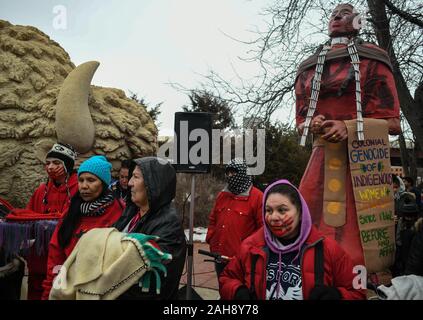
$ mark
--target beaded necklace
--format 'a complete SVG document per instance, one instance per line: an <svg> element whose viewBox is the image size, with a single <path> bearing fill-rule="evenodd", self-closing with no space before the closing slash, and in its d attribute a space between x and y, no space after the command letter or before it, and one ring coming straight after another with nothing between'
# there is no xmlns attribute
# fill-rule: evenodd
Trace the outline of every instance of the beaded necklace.
<svg viewBox="0 0 423 320"><path fill-rule="evenodd" d="M300 143L301 147L305 145L309 130L311 121L315 112L319 95L321 82L321 78L323 71L325 59L328 52L333 44L344 43L349 38L341 37L339 38L334 38L330 45L326 43L323 47L318 56L314 75L312 81L311 95L303 133L301 137ZM347 50L349 54L354 72L356 87L355 91L356 95L357 125L357 134L359 142L364 140L364 130L362 112L361 96L360 77L360 68L359 70L360 61L357 49L353 38L347 42Z"/></svg>

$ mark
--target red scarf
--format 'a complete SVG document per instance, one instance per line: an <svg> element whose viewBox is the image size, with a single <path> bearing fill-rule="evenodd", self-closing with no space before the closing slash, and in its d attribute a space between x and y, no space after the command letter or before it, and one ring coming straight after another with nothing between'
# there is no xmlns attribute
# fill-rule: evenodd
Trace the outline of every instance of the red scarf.
<svg viewBox="0 0 423 320"><path fill-rule="evenodd" d="M139 210L137 213L131 220L128 227L128 233L132 232L132 231L135 227L138 222L141 219L141 215Z"/></svg>

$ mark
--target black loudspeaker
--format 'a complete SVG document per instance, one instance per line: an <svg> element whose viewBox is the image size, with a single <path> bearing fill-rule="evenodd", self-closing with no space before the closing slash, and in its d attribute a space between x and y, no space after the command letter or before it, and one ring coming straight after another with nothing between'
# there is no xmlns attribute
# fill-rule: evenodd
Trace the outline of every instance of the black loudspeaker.
<svg viewBox="0 0 423 320"><path fill-rule="evenodd" d="M174 126L175 130L174 145L176 153L173 165L176 171L176 172L193 173L209 173L211 168L212 154L212 113L196 112L176 112Z"/></svg>

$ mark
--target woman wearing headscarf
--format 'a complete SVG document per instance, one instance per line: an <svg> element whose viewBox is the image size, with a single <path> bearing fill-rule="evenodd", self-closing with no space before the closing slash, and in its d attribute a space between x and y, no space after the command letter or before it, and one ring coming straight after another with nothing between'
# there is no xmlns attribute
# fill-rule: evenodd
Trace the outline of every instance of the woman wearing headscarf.
<svg viewBox="0 0 423 320"><path fill-rule="evenodd" d="M251 177L247 173L247 165L245 159L235 158L229 162L225 169L225 175L227 183L224 189L217 195L214 206L210 214L206 241L210 246L210 251L229 257L234 256L238 251L242 241L262 226L261 210L263 193L252 185ZM217 276L223 271L224 265L220 263L215 264Z"/></svg>
<svg viewBox="0 0 423 320"><path fill-rule="evenodd" d="M48 299L54 277L58 273L59 268L70 254L82 235L93 228L110 227L118 220L122 213L122 206L109 189L111 178L111 170L112 166L104 156L93 156L81 164L78 171L78 191L72 199L68 210L56 228L49 245L49 249L47 269L47 276L43 283L43 299Z"/></svg>
<svg viewBox="0 0 423 320"><path fill-rule="evenodd" d="M322 236L312 225L311 218L307 205L298 190L286 180L280 180L270 185L265 191L262 211L263 227L248 238L243 242L236 257L230 261L219 278L220 286L220 295L222 299L300 300L318 300L365 299L365 291L353 289L354 276L352 260L335 241L327 237Z"/></svg>

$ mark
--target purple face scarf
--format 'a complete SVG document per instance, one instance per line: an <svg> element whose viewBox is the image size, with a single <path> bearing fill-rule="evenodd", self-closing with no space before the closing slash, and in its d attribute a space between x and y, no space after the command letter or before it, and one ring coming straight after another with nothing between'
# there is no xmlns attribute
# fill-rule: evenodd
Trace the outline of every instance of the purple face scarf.
<svg viewBox="0 0 423 320"><path fill-rule="evenodd" d="M311 230L312 223L310 213L307 205L305 201L300 193L296 187L291 184L288 180L283 179L275 182L267 187L264 193L262 210L262 214L264 229L264 234L266 243L271 250L276 253L283 254L295 251L299 251L305 242L309 235ZM290 244L285 246L277 240L270 230L265 220L265 206L269 191L275 186L283 184L286 184L291 186L298 192L301 202L302 207L300 232L298 237L294 242Z"/></svg>

